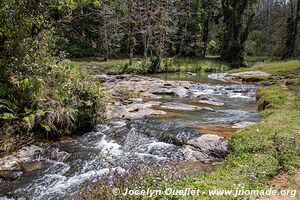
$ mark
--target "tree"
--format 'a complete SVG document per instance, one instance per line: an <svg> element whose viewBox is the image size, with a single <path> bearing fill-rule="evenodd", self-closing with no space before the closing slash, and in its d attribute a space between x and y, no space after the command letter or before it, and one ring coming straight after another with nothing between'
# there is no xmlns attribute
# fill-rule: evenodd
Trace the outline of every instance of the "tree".
<svg viewBox="0 0 300 200"><path fill-rule="evenodd" d="M300 0L297 0L297 2L292 0L290 0L289 3L290 8L290 12L289 16L287 20L287 35L285 47L285 50L283 54L282 59L285 59L293 57L296 55L296 40L298 33L298 26L300 19ZM296 10L295 8L296 5Z"/></svg>
<svg viewBox="0 0 300 200"><path fill-rule="evenodd" d="M221 0L221 4L223 19L223 24L224 28L221 38L221 57L230 63L232 67L237 68L245 65L244 62L244 55L243 57L244 49L244 45L248 37L250 30L251 23L255 14L251 7L257 2L254 0Z"/></svg>
<svg viewBox="0 0 300 200"><path fill-rule="evenodd" d="M211 1L204 0L200 0L197 6L197 12L198 18L200 25L201 48L200 55L201 57L205 58L207 53L207 49L209 41L210 33L212 26L217 22L221 15L220 14L221 10L218 4L218 0L209 0Z"/></svg>
<svg viewBox="0 0 300 200"><path fill-rule="evenodd" d="M104 60L107 61L109 57L120 51L120 47L121 41L124 37L124 29L122 25L122 20L123 14L119 11L124 9L121 5L120 1L103 1L101 7L91 7L90 14L91 12L91 19L92 23L90 25L90 30L93 34L93 39L96 43L97 48L104 54Z"/></svg>

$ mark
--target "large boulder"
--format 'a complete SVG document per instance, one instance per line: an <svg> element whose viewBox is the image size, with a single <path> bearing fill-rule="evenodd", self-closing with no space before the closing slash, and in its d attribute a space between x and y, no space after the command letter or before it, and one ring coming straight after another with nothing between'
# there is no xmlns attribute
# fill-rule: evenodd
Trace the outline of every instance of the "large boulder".
<svg viewBox="0 0 300 200"><path fill-rule="evenodd" d="M218 159L224 158L227 154L228 145L226 139L216 135L206 134L194 139L188 140L182 148L183 154L185 155L186 159L193 160L200 160L204 161Z"/></svg>

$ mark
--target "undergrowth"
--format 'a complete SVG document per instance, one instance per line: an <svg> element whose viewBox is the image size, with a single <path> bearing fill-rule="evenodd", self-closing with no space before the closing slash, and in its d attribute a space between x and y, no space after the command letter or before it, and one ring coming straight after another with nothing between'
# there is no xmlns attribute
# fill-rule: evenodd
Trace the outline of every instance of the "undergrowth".
<svg viewBox="0 0 300 200"><path fill-rule="evenodd" d="M14 139L16 135L26 135L35 139L44 138L54 138L74 133L91 129L94 125L105 119L106 109L106 105L109 99L109 95L105 92L100 83L95 81L93 77L81 69L68 62L60 62L51 64L51 69L43 76L32 76L28 78L13 76L8 84L2 84L0 88L1 93L0 102L0 126L2 146L8 151L17 148ZM9 138L10 142L3 139Z"/></svg>

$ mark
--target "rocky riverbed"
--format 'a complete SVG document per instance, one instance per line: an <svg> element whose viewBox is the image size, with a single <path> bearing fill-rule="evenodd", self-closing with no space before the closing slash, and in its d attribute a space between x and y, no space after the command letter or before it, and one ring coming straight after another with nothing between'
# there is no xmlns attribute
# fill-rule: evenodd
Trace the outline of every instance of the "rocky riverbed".
<svg viewBox="0 0 300 200"><path fill-rule="evenodd" d="M56 142L52 144L42 144L24 148L13 154L0 159L0 195L6 198L53 199L62 199L96 181L106 177L113 179L115 173L124 173L134 170L141 170L147 166L159 167L171 163L182 162L219 163L227 154L227 138L236 131L259 121L255 103L256 99L256 87L252 85L246 85L235 83L214 82L214 84L188 81L167 80L151 77L132 75L120 75L116 76L98 75L97 79L102 81L105 88L112 96L110 118L105 124L99 124L93 132L87 133L79 137ZM187 74L188 77L195 74Z"/></svg>

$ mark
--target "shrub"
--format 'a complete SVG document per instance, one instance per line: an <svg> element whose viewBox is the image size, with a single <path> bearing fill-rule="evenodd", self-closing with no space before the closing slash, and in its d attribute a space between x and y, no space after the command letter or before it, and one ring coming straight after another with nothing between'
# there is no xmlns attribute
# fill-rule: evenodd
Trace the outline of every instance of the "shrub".
<svg viewBox="0 0 300 200"><path fill-rule="evenodd" d="M79 69L67 62L52 66L52 70L43 78L32 77L19 80L15 79L11 82L15 92L13 98L5 99L1 99L0 104L1 111L0 122L3 127L4 131L11 129L18 133L29 131L39 136L47 135L48 137L69 134L75 131L91 128L94 124L98 123L105 118L106 103L108 102L108 96L99 83L94 81L92 77L85 72Z"/></svg>

